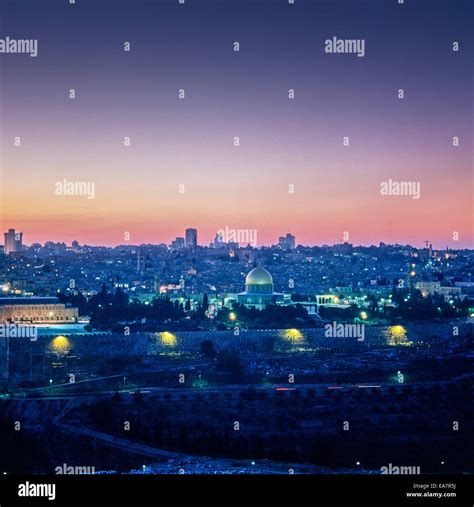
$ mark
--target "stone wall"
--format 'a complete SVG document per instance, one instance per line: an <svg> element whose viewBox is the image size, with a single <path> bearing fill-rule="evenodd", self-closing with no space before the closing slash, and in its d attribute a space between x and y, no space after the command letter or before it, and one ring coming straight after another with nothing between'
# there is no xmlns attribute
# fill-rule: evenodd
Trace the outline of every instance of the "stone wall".
<svg viewBox="0 0 474 507"><path fill-rule="evenodd" d="M216 351L228 348L238 350L244 353L253 353L290 350L295 351L319 348L326 349L366 348L370 346L386 345L393 334L393 328L384 326L365 326L364 331L364 340L359 340L355 337L327 337L327 330L323 327L305 330L263 330L241 331L235 335L233 331L195 332L133 333L129 335L104 333L100 334L76 334L62 337L48 336L38 336L36 340L25 338L9 338L9 360L7 352L7 340L0 337L0 382L6 379L9 371L11 375L32 376L33 371L39 372L44 364L49 364L66 352L79 359L102 362L118 358L151 356L166 352L200 352L202 341L211 340ZM437 324L409 324L398 328L397 336L401 334L409 341L416 343L425 343L472 338L472 324L457 322Z"/></svg>

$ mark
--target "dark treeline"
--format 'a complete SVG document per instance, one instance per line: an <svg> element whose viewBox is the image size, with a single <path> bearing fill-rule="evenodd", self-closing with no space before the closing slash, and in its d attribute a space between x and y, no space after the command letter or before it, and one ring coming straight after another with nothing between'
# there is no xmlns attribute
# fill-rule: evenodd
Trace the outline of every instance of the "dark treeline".
<svg viewBox="0 0 474 507"><path fill-rule="evenodd" d="M213 319L209 319L206 313L208 305L208 295L204 294L201 303L192 310L189 298L183 303L171 301L167 295L158 295L148 304L132 298L119 288L109 292L104 284L98 293L88 298L81 293L67 294L60 292L58 296L61 302L77 307L80 315L90 315L90 329L123 331L123 327L128 325L132 331L187 330L233 329L237 326L243 329L286 328L309 328L321 325L319 320L310 316L304 307L295 300L293 305L283 306L272 304L261 310L234 303L233 308L222 308ZM379 306L377 298L373 295L368 296L367 307L361 308L354 303L346 308L330 307L320 307L319 312L321 318L328 321L335 319L350 320L359 318L362 309L366 313L368 319L385 319L390 322L399 319L406 321L466 317L473 302L467 298L462 301L445 301L442 296L431 296L423 297L420 291L416 290L411 291L394 289L392 299L394 306ZM311 298L301 296L293 299L309 300Z"/></svg>
<svg viewBox="0 0 474 507"><path fill-rule="evenodd" d="M247 329L260 329L264 328L273 329L289 328L290 327L307 328L317 326L317 321L310 317L304 307L298 304L286 306L269 305L265 309L259 310L235 303L232 310L223 307L216 317L216 324L218 329L225 329L229 327L241 326ZM236 320L230 320L232 316Z"/></svg>
<svg viewBox="0 0 474 507"><path fill-rule="evenodd" d="M151 326L179 321L185 318L185 305L170 301L169 298L159 296L153 299L151 303L146 304L134 299L130 300L128 296L119 288L110 293L103 284L101 291L88 299L81 293L69 295L59 292L58 296L61 302L70 304L78 307L80 315L90 315L90 328L103 330L114 329L131 323L135 328L145 329Z"/></svg>

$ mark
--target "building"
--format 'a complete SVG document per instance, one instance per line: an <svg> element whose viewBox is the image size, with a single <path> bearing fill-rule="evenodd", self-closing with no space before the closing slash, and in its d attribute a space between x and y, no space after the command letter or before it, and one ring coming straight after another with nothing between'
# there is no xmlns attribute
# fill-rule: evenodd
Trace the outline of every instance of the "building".
<svg viewBox="0 0 474 507"><path fill-rule="evenodd" d="M185 241L186 247L191 248L195 248L197 245L197 229L192 228L188 228L185 232Z"/></svg>
<svg viewBox="0 0 474 507"><path fill-rule="evenodd" d="M25 322L34 324L37 323L55 323L76 322L78 318L78 309L61 303L57 297L5 297L0 299L0 323L8 323Z"/></svg>
<svg viewBox="0 0 474 507"><path fill-rule="evenodd" d="M176 237L176 239L171 242L171 248L175 250L179 250L185 247L185 239L182 237Z"/></svg>
<svg viewBox="0 0 474 507"><path fill-rule="evenodd" d="M279 241L278 246L283 250L294 250L295 248L295 236L294 236L287 232L286 236L280 237L279 236Z"/></svg>
<svg viewBox="0 0 474 507"><path fill-rule="evenodd" d="M346 241L345 242L338 244L334 245L333 248L333 252L338 254L345 255L351 254L353 249L353 245Z"/></svg>
<svg viewBox="0 0 474 507"><path fill-rule="evenodd" d="M265 269L261 267L256 267L247 274L245 282L245 291L238 294L238 302L248 307L256 308L260 310L271 304L275 304L283 301L283 294L277 293L274 292L274 286L271 274Z"/></svg>
<svg viewBox="0 0 474 507"><path fill-rule="evenodd" d="M9 229L8 232L4 233L4 253L6 254L20 252L22 249L22 240L23 232L16 232L15 229Z"/></svg>
<svg viewBox="0 0 474 507"><path fill-rule="evenodd" d="M421 281L415 283L415 289L419 290L423 297L431 296L435 295L439 295L443 296L444 300L447 301L453 297L462 297L462 292L461 287L457 286L453 287L449 286L442 286L439 281Z"/></svg>
<svg viewBox="0 0 474 507"><path fill-rule="evenodd" d="M227 246L223 239L222 234L216 234L215 239L211 242L210 247L210 248L219 249L225 248Z"/></svg>

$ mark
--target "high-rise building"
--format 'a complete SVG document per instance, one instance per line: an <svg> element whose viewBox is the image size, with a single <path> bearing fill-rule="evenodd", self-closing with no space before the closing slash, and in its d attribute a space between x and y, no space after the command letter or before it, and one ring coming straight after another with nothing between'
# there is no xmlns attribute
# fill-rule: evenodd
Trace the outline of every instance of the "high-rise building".
<svg viewBox="0 0 474 507"><path fill-rule="evenodd" d="M224 248L226 245L223 240L222 234L218 234L220 233L216 234L215 238L213 242L211 242L210 247L216 249L220 248Z"/></svg>
<svg viewBox="0 0 474 507"><path fill-rule="evenodd" d="M279 242L278 244L281 249L286 250L294 250L295 248L295 236L294 236L289 233L288 233L283 237L279 237Z"/></svg>
<svg viewBox="0 0 474 507"><path fill-rule="evenodd" d="M171 242L171 248L175 250L177 250L181 249L185 247L185 239L182 237L176 237L176 239Z"/></svg>
<svg viewBox="0 0 474 507"><path fill-rule="evenodd" d="M9 229L8 232L4 233L4 253L6 254L18 252L22 251L22 240L23 232L16 232L15 229Z"/></svg>
<svg viewBox="0 0 474 507"><path fill-rule="evenodd" d="M197 246L197 229L192 228L188 228L185 232L185 239L186 247L190 247L193 248Z"/></svg>

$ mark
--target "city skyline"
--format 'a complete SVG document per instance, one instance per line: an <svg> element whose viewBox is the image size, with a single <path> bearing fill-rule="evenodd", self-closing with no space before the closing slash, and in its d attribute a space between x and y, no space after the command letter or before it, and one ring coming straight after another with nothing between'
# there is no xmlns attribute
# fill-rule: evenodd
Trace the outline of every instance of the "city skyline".
<svg viewBox="0 0 474 507"><path fill-rule="evenodd" d="M369 1L361 18L357 3L298 2L293 5L237 2L200 1L198 11L190 5L145 4L137 18L131 2L114 2L113 19L106 5L85 1L72 5L63 2L39 6L28 0L29 16L22 15L21 6L11 5L3 20L7 34L38 38L38 56L2 54L3 125L2 228L15 227L33 242L49 239L118 246L127 231L134 243L169 242L191 223L199 230L202 243L209 243L221 227L257 229L259 245L269 245L289 229L304 244L330 244L339 242L346 231L352 244L405 243L420 245L429 238L435 248L472 248L472 122L468 105L472 100L471 51L467 2L430 4L430 17L420 4L401 5ZM365 40L365 55L325 53L325 42L337 36ZM419 184L420 195L383 195L381 185L392 180ZM94 183L94 196L57 194L56 184L65 181ZM124 146L124 137L130 137L130 146Z"/></svg>
<svg viewBox="0 0 474 507"><path fill-rule="evenodd" d="M183 240L182 245L175 248L177 249L191 248L185 244L185 230L181 236L177 235L172 237L171 241L160 241L137 243L130 241L123 241L116 244L106 244L82 242L76 239L72 239L67 241L61 240L55 240L51 238L44 238L40 240L27 242L23 243L23 232L11 227L3 235L13 232L19 234L21 238L21 248L26 247L30 247L37 243L44 245L49 242L56 243L63 243L67 246L75 242L79 243L80 246L114 248L122 246L155 246L166 245L172 248L176 240ZM382 245L389 247L410 247L418 250L422 249L431 248L434 250L472 250L472 246L460 246L456 247L442 246L435 248L431 241L427 240L421 241L419 245L408 243L387 243L383 241L365 244L352 242L342 238L339 242L331 243L305 244L298 242L296 237L295 247L311 248L332 247L345 244L349 244L354 247L379 247ZM231 245L236 244L240 248L251 248L258 249L263 248L282 247L281 240L287 239L288 235L295 237L291 232L286 232L284 237L278 236L274 242L267 244L261 244L253 245L248 242L230 241L222 241L222 245ZM199 228L198 233L196 246L208 248L212 248L215 243L216 234L210 242L200 242Z"/></svg>

